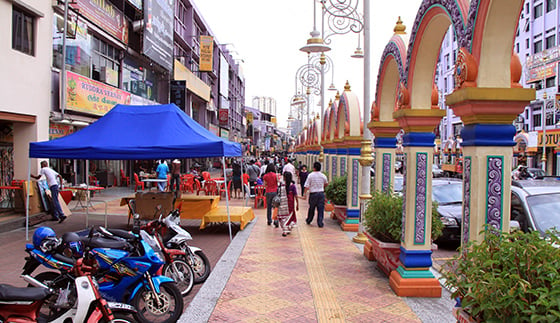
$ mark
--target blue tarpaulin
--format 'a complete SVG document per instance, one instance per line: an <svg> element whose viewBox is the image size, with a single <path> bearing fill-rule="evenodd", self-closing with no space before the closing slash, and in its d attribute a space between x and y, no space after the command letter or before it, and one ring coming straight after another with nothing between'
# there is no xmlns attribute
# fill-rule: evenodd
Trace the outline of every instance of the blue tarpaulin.
<svg viewBox="0 0 560 323"><path fill-rule="evenodd" d="M117 105L105 115L87 127L67 136L49 141L30 143L29 157L38 158L55 158L101 160L134 160L180 158L227 157L236 157L242 155L241 145L218 137L206 129L173 104L147 106Z"/></svg>

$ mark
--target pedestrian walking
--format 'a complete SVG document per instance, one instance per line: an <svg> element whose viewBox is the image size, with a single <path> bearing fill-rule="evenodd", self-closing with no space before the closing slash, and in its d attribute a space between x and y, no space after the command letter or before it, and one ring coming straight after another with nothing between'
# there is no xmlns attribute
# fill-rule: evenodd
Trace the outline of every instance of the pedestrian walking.
<svg viewBox="0 0 560 323"><path fill-rule="evenodd" d="M282 169L282 174L287 171L291 173L292 174L292 178L295 178L296 176L296 169L294 165L292 164L290 159L287 159L287 162Z"/></svg>
<svg viewBox="0 0 560 323"><path fill-rule="evenodd" d="M286 235L291 233L291 231L297 222L297 218L296 213L299 209L299 203L297 197L297 189L291 173L287 171L283 173L283 184L281 185L278 193L280 197L280 205L278 209L278 214L277 216L279 225L282 230L282 236L286 236Z"/></svg>
<svg viewBox="0 0 560 323"><path fill-rule="evenodd" d="M278 182L277 178L276 169L273 164L269 164L267 168L266 173L263 177L263 181L265 186L265 192L267 208L267 224L270 225L272 224L272 210L273 206L272 204L272 200L277 194L278 186ZM274 220L275 227L278 227L278 221Z"/></svg>
<svg viewBox="0 0 560 323"><path fill-rule="evenodd" d="M173 160L172 165L171 176L172 176L170 184L170 189L175 192L176 197L178 197L181 189L180 185L181 183L181 178L180 180L181 172L180 174L181 163L178 159L174 159L176 160Z"/></svg>
<svg viewBox="0 0 560 323"><path fill-rule="evenodd" d="M234 194L234 198L236 199L241 198L241 186L242 188L241 181L241 177L242 173L241 171L241 167L239 163L234 161L232 167L232 175Z"/></svg>
<svg viewBox="0 0 560 323"><path fill-rule="evenodd" d="M42 175L46 177L48 187L51 192L52 201L53 205L53 216L60 224L67 218L64 214L60 205L58 197L59 193L59 182L62 183L62 178L60 174L53 169L49 167L47 161L40 162L41 168L39 175L34 175L30 174L30 176L38 180Z"/></svg>
<svg viewBox="0 0 560 323"><path fill-rule="evenodd" d="M167 179L167 175L169 172L169 168L167 165L167 163L162 160L160 160L160 162L156 169L157 177L159 179ZM163 192L165 190L166 182L157 182L159 191Z"/></svg>
<svg viewBox="0 0 560 323"><path fill-rule="evenodd" d="M306 165L302 165L299 172L299 180L301 188L301 194L303 195L304 190L304 186L306 181L309 174L307 170L307 166Z"/></svg>
<svg viewBox="0 0 560 323"><path fill-rule="evenodd" d="M306 180L304 187L305 188L303 196L305 199L305 197L309 191L309 196L308 200L309 206L306 222L309 226L314 218L315 209L317 209L317 224L320 229L324 225L323 221L324 215L324 207L325 199L324 190L328 183L328 179L321 171L321 164L318 162L314 162L313 167L313 172L309 174Z"/></svg>
<svg viewBox="0 0 560 323"><path fill-rule="evenodd" d="M259 167L255 165L255 160L250 160L249 165L248 164L246 173L249 175L249 183L251 191L251 195L254 195L254 187L257 183L257 180L260 174L260 169Z"/></svg>

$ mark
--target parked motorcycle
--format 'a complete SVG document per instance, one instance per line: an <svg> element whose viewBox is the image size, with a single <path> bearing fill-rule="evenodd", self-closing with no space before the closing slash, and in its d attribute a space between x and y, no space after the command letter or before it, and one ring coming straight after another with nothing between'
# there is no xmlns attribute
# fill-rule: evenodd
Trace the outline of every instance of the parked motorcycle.
<svg viewBox="0 0 560 323"><path fill-rule="evenodd" d="M194 271L195 276L194 283L197 284L204 282L208 277L211 271L211 265L208 259L204 253L200 248L188 245L188 240L192 240L191 234L180 226L180 213L179 209L176 209L163 218L161 213L159 220L155 220L148 223L142 228L147 230L145 231L158 233L161 236L163 244L167 250L178 250L182 251L183 255L181 255Z"/></svg>
<svg viewBox="0 0 560 323"><path fill-rule="evenodd" d="M122 323L133 322L128 318L128 314L134 314L135 308L127 304L108 302L101 296L96 280L91 275L92 267L85 265L80 258L72 269L72 273L67 275L66 286L62 288L52 288L25 274L22 278L33 286L25 288L15 287L5 284L0 284L0 322L54 322L58 323L69 322L107 322ZM41 308L46 308L46 313L41 313Z"/></svg>
<svg viewBox="0 0 560 323"><path fill-rule="evenodd" d="M74 267L73 258L83 253L84 248L90 249L93 259L94 275L98 279L100 292L106 300L124 302L135 307L138 311L133 315L138 322L175 322L181 314L183 309L183 300L180 292L172 279L158 274L159 270L164 266L165 260L157 241L143 230L135 229L134 239L130 241L117 241L94 236L93 227L86 239L73 232L64 234L60 242L56 241L56 234L49 227L41 227L36 230L33 237L33 244L26 244L26 251L31 256L26 258L23 274L29 275L41 264L49 268L61 270L62 274L54 272L46 272L38 274L35 278L40 281L45 281L57 286L66 283L62 275Z"/></svg>

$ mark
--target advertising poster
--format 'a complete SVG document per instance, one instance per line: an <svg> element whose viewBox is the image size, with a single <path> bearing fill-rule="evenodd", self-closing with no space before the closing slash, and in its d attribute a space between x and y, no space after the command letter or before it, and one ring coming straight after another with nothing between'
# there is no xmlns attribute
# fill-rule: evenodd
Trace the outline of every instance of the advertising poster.
<svg viewBox="0 0 560 323"><path fill-rule="evenodd" d="M219 121L219 124L222 126L226 126L228 125L229 115L229 109L224 109L220 108L219 111L218 117Z"/></svg>
<svg viewBox="0 0 560 323"><path fill-rule="evenodd" d="M70 125L51 123L50 122L49 129L49 140L50 140L66 136L74 132L74 128Z"/></svg>
<svg viewBox="0 0 560 323"><path fill-rule="evenodd" d="M144 20L145 26L143 36L143 54L150 58L170 72L173 68L173 16L174 4L173 0L144 0Z"/></svg>
<svg viewBox="0 0 560 323"><path fill-rule="evenodd" d="M117 104L130 104L131 100L131 94L114 87L108 85L85 77L67 70L66 83L66 109L100 116L104 115L109 111Z"/></svg>
<svg viewBox="0 0 560 323"><path fill-rule="evenodd" d="M212 66L213 64L213 36L208 36L200 35L200 51L199 55L200 57L199 66L200 72L204 71L209 72L213 70Z"/></svg>

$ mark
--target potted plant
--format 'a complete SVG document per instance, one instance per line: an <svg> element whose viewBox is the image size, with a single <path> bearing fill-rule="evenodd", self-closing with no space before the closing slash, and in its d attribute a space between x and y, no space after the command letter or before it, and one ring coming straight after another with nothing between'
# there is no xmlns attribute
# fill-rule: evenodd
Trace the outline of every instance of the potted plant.
<svg viewBox="0 0 560 323"><path fill-rule="evenodd" d="M455 315L466 321L482 322L551 322L560 320L560 304L558 297L560 289L560 239L557 232L547 232L546 238L542 238L537 230L526 234L520 231L509 233L501 233L486 227L483 241L478 244L469 243L458 255L444 265L442 276L446 286L451 288L452 297L459 300Z"/></svg>
<svg viewBox="0 0 560 323"><path fill-rule="evenodd" d="M400 244L402 229L403 197L393 194L376 191L372 193L372 197L367 206L364 217L364 222L365 234L368 238L364 250L364 255L370 260L376 260L378 266L387 276L400 265ZM441 235L443 225L437 213L437 203L432 202L432 241Z"/></svg>
<svg viewBox="0 0 560 323"><path fill-rule="evenodd" d="M331 214L337 219L342 222L346 219L347 189L347 175L334 178L334 180L329 183L325 189L325 193L326 203L330 203L334 206L334 210Z"/></svg>

